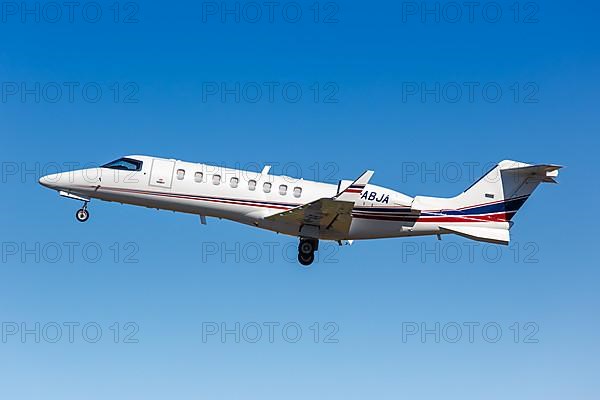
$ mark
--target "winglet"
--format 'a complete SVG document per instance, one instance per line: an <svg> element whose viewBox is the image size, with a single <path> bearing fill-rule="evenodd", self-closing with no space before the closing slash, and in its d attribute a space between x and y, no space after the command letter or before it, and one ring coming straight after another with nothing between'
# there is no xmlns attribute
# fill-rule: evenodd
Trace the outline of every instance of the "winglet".
<svg viewBox="0 0 600 400"><path fill-rule="evenodd" d="M354 202L358 201L363 190L370 180L374 173L374 171L367 170L357 179L349 186L334 197L335 200Z"/></svg>

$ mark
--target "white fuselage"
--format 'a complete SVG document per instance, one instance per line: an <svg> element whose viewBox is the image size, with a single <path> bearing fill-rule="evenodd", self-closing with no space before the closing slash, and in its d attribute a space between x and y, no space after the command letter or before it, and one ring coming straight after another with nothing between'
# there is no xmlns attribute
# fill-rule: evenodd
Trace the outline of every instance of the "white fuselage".
<svg viewBox="0 0 600 400"><path fill-rule="evenodd" d="M298 226L265 220L269 216L324 198L330 198L336 195L342 186L348 186L352 181L342 181L337 185L268 174L266 170L261 173L145 156L130 156L144 163L139 171L98 168L67 172L42 178L40 183L68 195L90 198L212 217L223 218L293 236L299 236ZM362 191L360 201L356 203L352 215L352 221L347 240L368 239L417 235L438 234L437 224L418 221L418 216L409 210L413 198L392 190L369 184ZM340 237L328 237L325 231L320 238L339 241Z"/></svg>
<svg viewBox="0 0 600 400"><path fill-rule="evenodd" d="M413 198L387 188L369 184L373 171L367 170L353 181L339 181L337 185L268 174L270 167L266 167L259 173L248 171L146 156L129 156L112 161L100 167L49 175L39 179L40 184L58 191L63 196L84 201L84 206L76 212L77 221L84 222L90 217L86 206L91 198L199 215L203 224L207 216L227 219L280 233L300 237L298 261L303 265L311 265L320 239L339 241L412 236L454 234L478 241L508 245L513 217L541 182L555 183L561 166L550 164L530 164L509 160L503 160L459 195L449 198L418 196Z"/></svg>

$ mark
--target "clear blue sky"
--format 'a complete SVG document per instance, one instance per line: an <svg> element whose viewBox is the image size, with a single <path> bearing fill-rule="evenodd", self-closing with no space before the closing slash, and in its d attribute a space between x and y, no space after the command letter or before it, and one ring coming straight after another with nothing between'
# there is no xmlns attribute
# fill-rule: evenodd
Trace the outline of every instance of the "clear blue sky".
<svg viewBox="0 0 600 400"><path fill-rule="evenodd" d="M224 2L231 11L239 4L240 16L220 12L221 2L120 2L117 13L112 2L82 3L75 10L34 2L2 3L0 23L0 113L2 177L0 307L0 397L31 399L240 399L362 399L366 398L529 399L598 399L598 278L596 247L598 216L578 211L598 198L597 172L599 68L597 2L521 2L485 3L473 10L429 1L423 15L420 2L319 2L285 3L271 11L262 3ZM512 249L481 245L473 248L460 238L371 241L340 249L324 246L322 259L306 270L295 263L293 239L214 219L205 228L192 216L93 201L87 225L75 222L77 204L37 185L38 175L70 164L89 165L136 153L231 165L275 164L274 171L333 181L354 178L367 168L377 171L372 182L407 193L450 196L464 189L492 163L503 159L564 164L559 185L539 189L515 218ZM223 323L232 331L239 322L241 338L207 334ZM432 331L439 322L441 338L405 334L420 325ZM477 323L472 344L464 324ZM275 322L273 343L269 342L267 323ZM503 330L499 341L489 344L497 326ZM257 325L262 327L262 338L251 344ZM300 340L290 343L296 327L303 329ZM464 335L451 344L457 323ZM103 332L97 343L90 343L98 326ZM282 338L285 323L292 329Z"/></svg>

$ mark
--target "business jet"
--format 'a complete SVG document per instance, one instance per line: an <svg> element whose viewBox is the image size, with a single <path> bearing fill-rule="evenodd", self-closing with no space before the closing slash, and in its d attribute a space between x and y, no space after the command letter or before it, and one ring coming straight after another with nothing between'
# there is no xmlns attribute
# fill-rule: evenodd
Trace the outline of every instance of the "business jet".
<svg viewBox="0 0 600 400"><path fill-rule="evenodd" d="M540 183L547 182L555 183L561 166L544 164L534 165L507 160L501 162L462 193L452 198L443 198L420 196L412 197L387 188L370 184L373 171L366 171L354 180L340 180L337 185L268 174L271 168L267 165L260 173L154 157L133 155L118 159L96 168L90 168L44 176L38 181L41 185L56 190L62 196L83 202L83 206L76 213L76 219L83 223L89 219L88 203L93 199L115 202L198 215L202 224L206 224L206 217L222 218L299 238L298 261L305 266L313 263L320 240L337 241L340 245L351 243L355 240L433 235L455 234L478 241L507 245L510 239L511 220Z"/></svg>

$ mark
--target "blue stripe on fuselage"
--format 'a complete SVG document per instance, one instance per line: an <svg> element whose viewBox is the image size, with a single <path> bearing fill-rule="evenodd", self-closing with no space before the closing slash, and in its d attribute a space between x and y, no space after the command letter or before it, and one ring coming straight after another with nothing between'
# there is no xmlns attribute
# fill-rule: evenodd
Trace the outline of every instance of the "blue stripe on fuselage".
<svg viewBox="0 0 600 400"><path fill-rule="evenodd" d="M460 210L443 210L439 213L446 215L476 215L492 213L509 212L515 212L520 209L525 202L529 196L523 196L516 198L510 199L497 203L493 204L489 204L468 208Z"/></svg>

